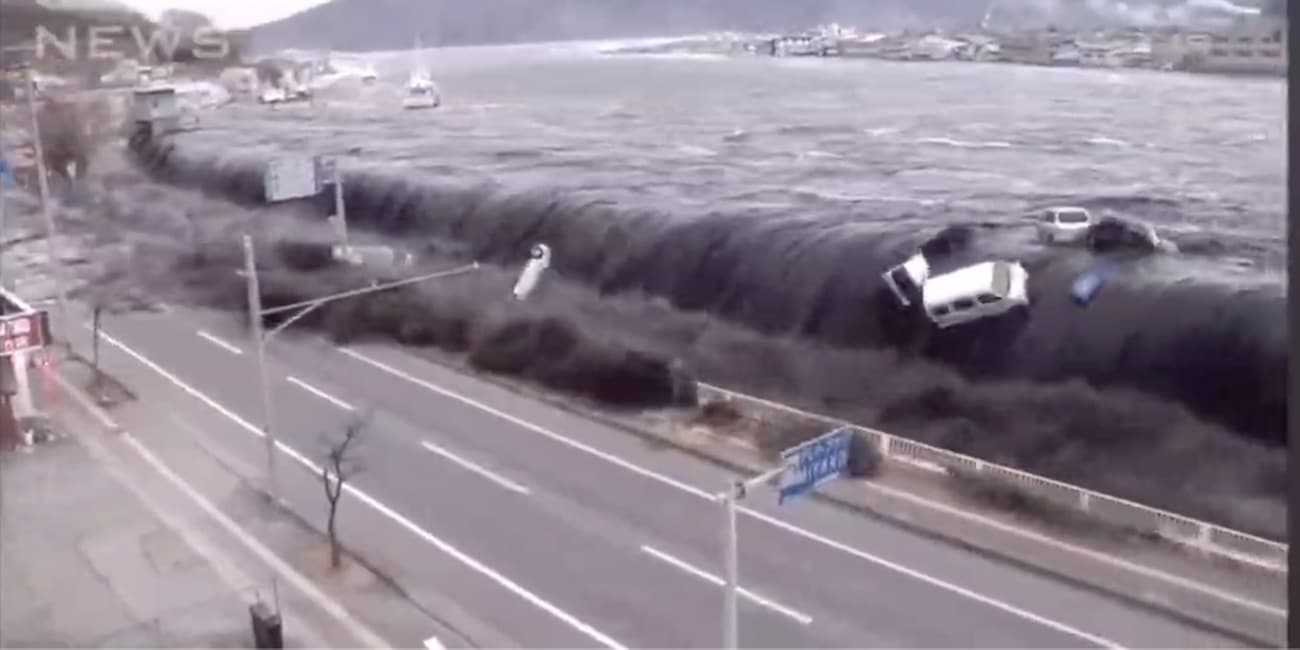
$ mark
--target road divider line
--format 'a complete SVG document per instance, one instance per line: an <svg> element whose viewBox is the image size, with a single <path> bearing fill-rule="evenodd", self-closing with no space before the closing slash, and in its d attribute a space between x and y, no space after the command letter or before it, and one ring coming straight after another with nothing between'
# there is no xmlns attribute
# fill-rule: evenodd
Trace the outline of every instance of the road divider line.
<svg viewBox="0 0 1300 650"><path fill-rule="evenodd" d="M222 339L203 330L198 330L197 334L199 337L235 355L242 355L243 351L234 345Z"/></svg>
<svg viewBox="0 0 1300 650"><path fill-rule="evenodd" d="M726 585L724 580L672 555L649 546L643 545L640 550L687 573L720 587ZM739 595L763 607L770 609L786 616L798 622L802 625L810 625L813 619L808 615L756 594L749 590L742 587L736 591Z"/></svg>
<svg viewBox="0 0 1300 650"><path fill-rule="evenodd" d="M348 348L338 348L341 353L404 380L431 391L461 402L533 432L594 456L632 472L665 484L707 500L716 500L716 496L693 486L641 467L614 455L573 439L555 433L545 428L421 379Z"/></svg>
<svg viewBox="0 0 1300 650"><path fill-rule="evenodd" d="M424 529L409 519L349 483L344 483L344 491L454 559L587 636L613 650L627 650L626 646L491 568L485 564ZM108 334L101 331L102 339L241 427L259 437L264 437L265 433L219 403L191 386L151 360ZM301 464L317 477L321 476L322 468L283 442L277 441L277 448Z"/></svg>
<svg viewBox="0 0 1300 650"><path fill-rule="evenodd" d="M737 511L787 531L931 585L1049 628L1087 641L1101 647L1123 650L1124 646L1104 637L1088 633L1063 623L1033 613L1019 607L932 576L803 529L766 514L742 507Z"/></svg>
<svg viewBox="0 0 1300 650"><path fill-rule="evenodd" d="M526 495L530 494L530 489L494 473L479 465L463 458L445 449L427 441L422 441L422 446L429 451L439 455L466 469L476 473L512 491Z"/></svg>
<svg viewBox="0 0 1300 650"><path fill-rule="evenodd" d="M938 588L1099 646L1109 648L1124 648L1120 644L994 598L932 576L809 531L746 507L740 507L737 512L823 545L923 582ZM642 467L631 462L578 441L566 437L473 399L419 378L348 348L339 348L340 352L357 360L409 382L468 405L551 439L646 477L704 499L717 502L717 496L693 486Z"/></svg>
<svg viewBox="0 0 1300 650"><path fill-rule="evenodd" d="M320 398L333 404L341 409L351 412L356 410L352 405L325 392L293 376L288 376L287 381Z"/></svg>

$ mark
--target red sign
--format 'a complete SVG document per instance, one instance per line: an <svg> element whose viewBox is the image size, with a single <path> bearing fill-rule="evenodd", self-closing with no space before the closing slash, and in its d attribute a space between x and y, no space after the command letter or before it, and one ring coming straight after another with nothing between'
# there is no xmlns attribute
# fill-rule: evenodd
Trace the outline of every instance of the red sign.
<svg viewBox="0 0 1300 650"><path fill-rule="evenodd" d="M46 346L49 338L47 312L43 311L37 311L0 317L0 357L9 356L15 353L42 348Z"/></svg>

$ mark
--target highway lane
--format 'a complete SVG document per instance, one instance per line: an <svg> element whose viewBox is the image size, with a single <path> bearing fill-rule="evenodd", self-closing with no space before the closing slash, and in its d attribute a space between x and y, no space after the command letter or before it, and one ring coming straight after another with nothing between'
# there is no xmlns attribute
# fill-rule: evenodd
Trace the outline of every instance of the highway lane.
<svg viewBox="0 0 1300 650"><path fill-rule="evenodd" d="M717 590L668 568L633 542L611 543L609 531L618 529L601 523L601 514L557 507L553 500L532 501L533 494L524 495L465 471L465 466L423 447L435 433L427 426L412 427L380 411L373 414L370 432L362 446L362 460L370 469L356 477L354 484L416 522L422 522L504 574L527 585L545 585L545 597L567 611L581 610L583 620L599 620L598 630L621 643L660 647L710 646L720 634ZM154 359L171 358L167 368L190 385L252 422L258 422L260 403L256 383L247 381L253 370L246 357L192 342L194 333L172 327L163 319L141 318L110 334L133 349L146 350ZM328 399L314 391L331 394L330 384L287 375L276 386L278 438L317 459L324 450L319 434L338 430L349 413L338 398ZM742 622L769 645L782 646L810 642L806 636L785 631L795 625L781 614L750 604L742 605ZM509 618L487 615L488 620L529 645L571 646L591 645L591 638L560 636L553 642L529 629L519 630ZM463 462L476 456L473 450L437 448ZM497 606L489 600L480 607L491 610Z"/></svg>
<svg viewBox="0 0 1300 650"><path fill-rule="evenodd" d="M533 433L350 356L324 354L321 348L287 339L274 344L275 355L289 365L275 375L295 378L296 398L277 388L285 415L295 428L323 430L317 415L342 404L380 404L384 431L405 443L382 456L404 456L434 421L440 448L483 460L520 485L537 486L525 509L503 497L520 495L506 488L487 498L494 509L572 538L576 530L609 543L577 547L577 563L569 568L551 556L535 558L517 548L491 552L494 562L520 562L511 568L528 575L536 561L564 566L557 576L538 578L564 592L589 555L607 553L609 564L590 563L672 594L703 594L703 601L685 597L666 614L671 625L691 621L688 641L665 640L654 604L631 617L655 622L645 630L629 619L631 602L608 601L608 595L627 589L626 579L574 595L602 629L626 630L637 645L714 644L720 604L716 587L662 558L672 556L716 574L719 514L716 503ZM747 608L742 625L747 643L755 636L770 645L1078 646L1109 638L1127 645L1201 646L1231 644L1098 596L993 563L874 522L864 521L812 503L779 511L813 530L836 529L851 546L892 553L894 561L949 577L938 579L947 587L965 585L998 593L989 600L1028 611L1010 612L751 517L742 517L742 584L814 619L807 626L764 607ZM492 394L499 389L389 351L383 365L413 377L432 376L480 400L526 413L525 417L610 452L690 486L720 486L726 476L712 467L679 454L651 450L624 434L510 394ZM248 406L248 416L256 415L257 396L230 363L237 362L251 378L246 359L209 339L235 340L239 334L229 319L191 315L191 324L169 319L146 326L136 316L119 325L141 350L152 350L191 371L212 395ZM406 507L419 509L429 465L417 462L398 472L385 470L383 488ZM492 536L510 536L511 531L491 521L464 519L455 524L474 530L475 543ZM429 503L421 514L442 525L463 500ZM778 510L757 497L750 505L759 513L774 515ZM917 616L917 612L944 611L943 622ZM553 517L543 522L525 510L549 511ZM1036 620L1023 614L1046 610L1053 616ZM464 476L447 490L465 489ZM367 359L384 350L367 348ZM477 501L487 488L475 488Z"/></svg>

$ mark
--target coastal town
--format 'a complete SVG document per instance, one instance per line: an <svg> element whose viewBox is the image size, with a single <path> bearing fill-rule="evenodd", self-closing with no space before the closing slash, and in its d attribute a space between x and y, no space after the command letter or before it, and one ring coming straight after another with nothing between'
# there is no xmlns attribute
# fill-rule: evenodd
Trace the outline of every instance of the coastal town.
<svg viewBox="0 0 1300 650"><path fill-rule="evenodd" d="M995 30L985 27L967 32L951 32L939 29L891 33L873 32L836 24L825 25L799 33L756 35L725 33L623 49L619 53L665 54L678 53L802 57L870 58L897 61L945 61L996 62L1028 65L1109 68L1137 68L1230 74L1285 76L1288 63L1286 22L1281 17L1251 16L1240 18L1224 28L1213 30L1194 30L1175 27L1059 30L1050 26L1038 29Z"/></svg>

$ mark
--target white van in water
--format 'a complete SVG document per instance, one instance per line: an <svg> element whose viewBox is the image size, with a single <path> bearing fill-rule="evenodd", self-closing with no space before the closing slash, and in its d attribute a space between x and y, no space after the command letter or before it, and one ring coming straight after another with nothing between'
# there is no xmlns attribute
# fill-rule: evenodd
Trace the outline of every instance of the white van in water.
<svg viewBox="0 0 1300 650"><path fill-rule="evenodd" d="M922 293L925 313L941 329L983 318L1003 314L1016 307L1028 305L1027 284L1027 271L1017 262L993 261L973 265L931 278L924 285Z"/></svg>

